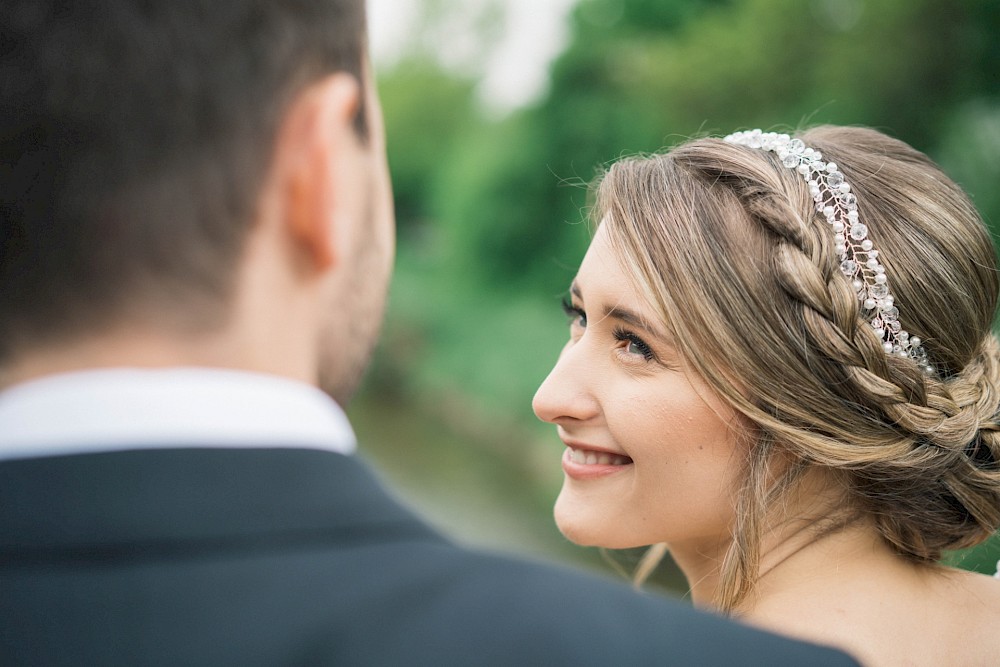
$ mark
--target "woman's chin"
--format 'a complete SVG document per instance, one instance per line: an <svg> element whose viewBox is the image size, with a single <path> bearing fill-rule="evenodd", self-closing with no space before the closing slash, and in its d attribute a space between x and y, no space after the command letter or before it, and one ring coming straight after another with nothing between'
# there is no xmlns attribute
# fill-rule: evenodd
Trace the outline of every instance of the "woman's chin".
<svg viewBox="0 0 1000 667"><path fill-rule="evenodd" d="M557 520L557 526L564 537L571 542L580 547L590 547L616 550L647 546L647 543L637 543L632 540L625 540L617 539L617 536L611 536L603 534L595 534L595 531L579 526L560 524Z"/></svg>
<svg viewBox="0 0 1000 667"><path fill-rule="evenodd" d="M641 545L624 533L621 519L610 513L605 514L600 511L591 511L561 494L554 507L554 517L556 525L564 537L575 544L586 547L597 547L613 549L622 549Z"/></svg>

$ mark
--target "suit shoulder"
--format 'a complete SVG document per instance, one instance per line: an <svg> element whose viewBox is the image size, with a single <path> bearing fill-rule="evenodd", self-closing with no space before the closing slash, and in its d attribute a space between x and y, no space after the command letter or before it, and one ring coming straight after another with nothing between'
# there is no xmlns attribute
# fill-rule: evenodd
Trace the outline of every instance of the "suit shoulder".
<svg viewBox="0 0 1000 667"><path fill-rule="evenodd" d="M401 646L419 642L422 650L439 661L443 657L478 664L509 664L516 661L546 662L581 665L616 664L732 665L750 658L764 665L852 665L857 664L838 653L774 636L694 609L679 602L640 593L623 584L558 566L444 545L428 546L411 553L403 569L410 569L409 597L397 598L394 636L401 638ZM407 660L416 658L410 650Z"/></svg>

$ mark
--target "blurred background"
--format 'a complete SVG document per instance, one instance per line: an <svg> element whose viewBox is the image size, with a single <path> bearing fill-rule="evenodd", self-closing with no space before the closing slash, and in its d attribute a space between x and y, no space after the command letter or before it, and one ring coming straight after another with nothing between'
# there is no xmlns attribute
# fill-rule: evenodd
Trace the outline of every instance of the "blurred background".
<svg viewBox="0 0 1000 667"><path fill-rule="evenodd" d="M790 129L820 123L873 125L930 154L969 192L991 228L1000 223L1000 11L995 0L369 0L374 54L384 106L399 228L399 253L385 333L363 393L350 410L364 452L398 491L438 526L463 542L622 574L634 567L640 552L606 554L574 546L561 537L551 520L551 507L560 487L562 446L551 427L536 422L529 401L568 337L559 303L588 244L586 187L603 165L623 155L664 149L695 134L724 134L740 128ZM975 550L949 556L959 566L993 573L1000 551L996 540ZM653 584L683 596L684 583L670 563L663 565Z"/></svg>

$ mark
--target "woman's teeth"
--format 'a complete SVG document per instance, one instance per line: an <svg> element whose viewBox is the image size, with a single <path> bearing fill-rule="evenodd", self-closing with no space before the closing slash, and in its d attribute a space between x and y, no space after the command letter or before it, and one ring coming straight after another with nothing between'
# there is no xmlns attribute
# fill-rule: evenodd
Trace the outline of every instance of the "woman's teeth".
<svg viewBox="0 0 1000 667"><path fill-rule="evenodd" d="M627 457L609 453L580 450L568 448L569 458L573 463L584 465L610 465L617 466L626 465L632 463L631 459Z"/></svg>

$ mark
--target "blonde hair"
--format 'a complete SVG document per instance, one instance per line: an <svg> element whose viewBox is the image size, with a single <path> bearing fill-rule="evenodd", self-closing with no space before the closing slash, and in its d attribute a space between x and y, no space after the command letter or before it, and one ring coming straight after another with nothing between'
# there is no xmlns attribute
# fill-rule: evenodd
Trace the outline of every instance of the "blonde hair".
<svg viewBox="0 0 1000 667"><path fill-rule="evenodd" d="M602 221L618 258L672 333L680 353L717 394L748 420L746 472L736 494L733 539L722 565L717 607L731 612L754 591L759 574L760 542L769 515L806 469L821 467L835 472L856 515L869 518L884 539L899 555L918 562L936 562L944 550L971 546L989 537L1000 525L1000 347L991 329L998 293L997 265L991 237L966 195L923 154L874 130L821 126L797 135L839 166L858 196L858 209L889 276L904 329L921 337L938 373L930 378L911 360L887 355L870 326L861 318L859 301L838 267L830 226L817 215L806 184L771 153L708 139L693 140L659 156L629 158L615 163L598 182L595 219Z"/></svg>

